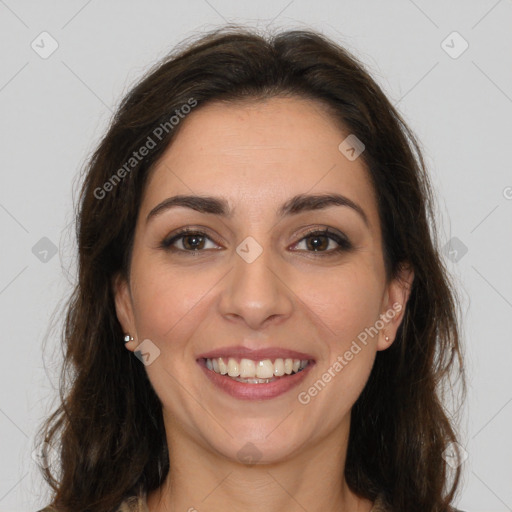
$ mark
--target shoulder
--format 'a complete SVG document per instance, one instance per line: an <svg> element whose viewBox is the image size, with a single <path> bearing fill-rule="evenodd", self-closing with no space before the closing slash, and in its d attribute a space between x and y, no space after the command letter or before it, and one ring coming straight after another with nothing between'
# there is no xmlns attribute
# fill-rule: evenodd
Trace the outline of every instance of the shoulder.
<svg viewBox="0 0 512 512"><path fill-rule="evenodd" d="M145 499L145 495L140 496L134 495L123 500L116 511L117 512L149 512ZM58 510L52 506L48 506L36 512L58 512Z"/></svg>
<svg viewBox="0 0 512 512"><path fill-rule="evenodd" d="M384 494L379 494L375 500L374 505L370 512L392 512L391 508L387 503L384 497ZM451 512L465 512L465 511L454 508L453 509L452 507Z"/></svg>
<svg viewBox="0 0 512 512"><path fill-rule="evenodd" d="M127 498L122 502L116 512L149 512L146 501L146 497L145 493L141 495L134 495Z"/></svg>
<svg viewBox="0 0 512 512"><path fill-rule="evenodd" d="M379 494L376 499L375 498L374 504L370 512L391 512L391 510L388 505L387 505L383 494Z"/></svg>

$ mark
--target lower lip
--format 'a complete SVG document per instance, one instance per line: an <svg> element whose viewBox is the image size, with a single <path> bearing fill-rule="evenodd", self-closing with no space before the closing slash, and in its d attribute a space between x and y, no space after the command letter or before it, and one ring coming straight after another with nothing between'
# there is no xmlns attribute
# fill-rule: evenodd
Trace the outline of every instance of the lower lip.
<svg viewBox="0 0 512 512"><path fill-rule="evenodd" d="M283 394L289 391L303 381L311 368L315 364L311 360L306 368L296 374L278 378L270 383L255 384L239 382L234 380L229 377L219 374L207 368L203 360L199 360L198 363L207 377L214 385L235 398L245 400L265 400L274 398Z"/></svg>

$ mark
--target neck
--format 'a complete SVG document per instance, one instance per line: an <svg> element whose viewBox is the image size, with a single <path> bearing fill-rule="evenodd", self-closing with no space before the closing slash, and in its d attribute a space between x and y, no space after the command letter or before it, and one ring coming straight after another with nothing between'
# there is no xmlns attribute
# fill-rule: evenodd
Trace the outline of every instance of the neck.
<svg viewBox="0 0 512 512"><path fill-rule="evenodd" d="M201 446L195 441L178 436L168 436L170 471L161 487L148 494L147 501L150 512L200 511L225 512L227 504L231 510L280 512L284 510L291 512L371 512L372 502L357 496L349 488L344 477L344 472L348 434L348 425L334 433L329 439L323 439L315 445L299 451L276 463L247 465L224 457Z"/></svg>

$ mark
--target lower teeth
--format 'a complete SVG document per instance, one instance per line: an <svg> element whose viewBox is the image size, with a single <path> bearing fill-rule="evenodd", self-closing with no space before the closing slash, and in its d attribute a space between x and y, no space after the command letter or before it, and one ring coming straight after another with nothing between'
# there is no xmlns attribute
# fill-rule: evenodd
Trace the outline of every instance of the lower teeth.
<svg viewBox="0 0 512 512"><path fill-rule="evenodd" d="M288 376L287 374L281 377L278 377L274 376L271 378L248 378L232 377L226 374L225 375L225 376L242 383L256 384L269 383L283 377ZM304 369L301 368L296 372L289 375L294 375Z"/></svg>
<svg viewBox="0 0 512 512"><path fill-rule="evenodd" d="M276 380L276 377L269 378L265 379L261 378L249 378L231 377L227 375L225 375L236 381L244 383L257 384L268 383L272 382Z"/></svg>

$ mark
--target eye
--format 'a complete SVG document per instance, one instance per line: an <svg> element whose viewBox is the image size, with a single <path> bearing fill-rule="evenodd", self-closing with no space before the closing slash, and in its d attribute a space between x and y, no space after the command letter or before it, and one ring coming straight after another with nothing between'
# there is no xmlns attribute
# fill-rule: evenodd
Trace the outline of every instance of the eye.
<svg viewBox="0 0 512 512"><path fill-rule="evenodd" d="M331 231L327 228L323 230L314 229L307 233L299 242L294 245L292 250L297 250L316 253L315 256L325 255L326 256L336 254L345 251L350 251L353 247L349 240L343 234ZM219 247L204 231L188 228L183 228L170 237L165 239L160 244L160 248L175 252L188 253L192 255L197 255L201 252L214 249L218 251ZM296 249L303 243L303 249Z"/></svg>
<svg viewBox="0 0 512 512"><path fill-rule="evenodd" d="M352 245L348 239L344 235L329 231L329 227L324 230L316 230L308 232L294 247L298 247L301 243L305 248L306 252L325 253L328 255L345 251L348 251L352 249ZM333 247L332 248L333 243L338 244Z"/></svg>
<svg viewBox="0 0 512 512"><path fill-rule="evenodd" d="M188 253L200 252L206 249L216 249L218 247L206 233L202 231L185 228L174 234L171 238L164 239L160 245L161 248L173 251L190 252ZM208 241L212 243L214 247L206 247Z"/></svg>

